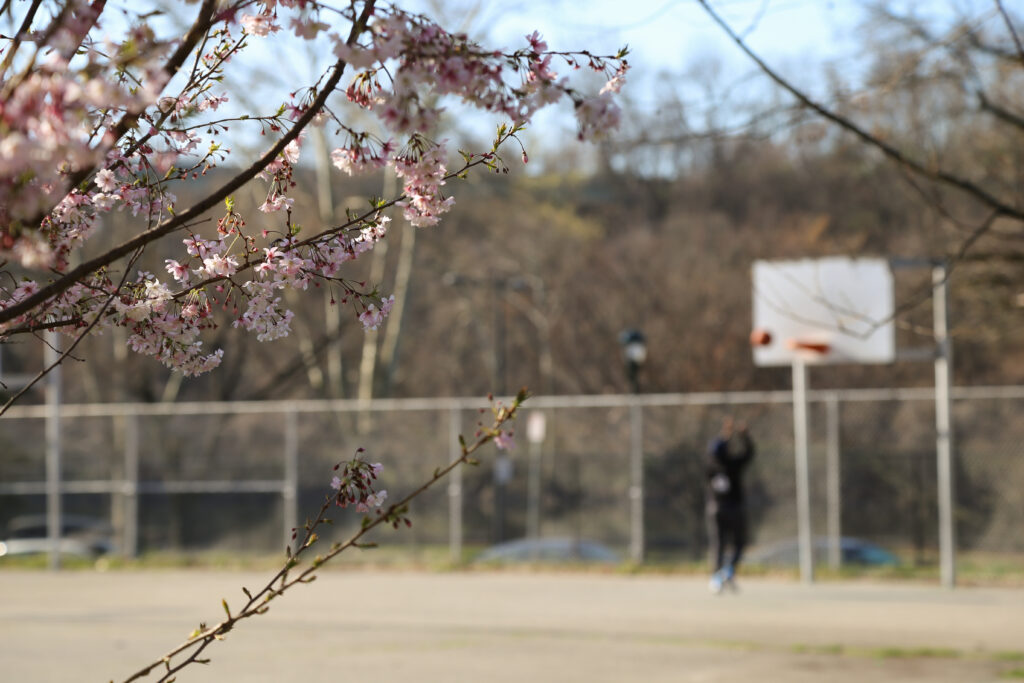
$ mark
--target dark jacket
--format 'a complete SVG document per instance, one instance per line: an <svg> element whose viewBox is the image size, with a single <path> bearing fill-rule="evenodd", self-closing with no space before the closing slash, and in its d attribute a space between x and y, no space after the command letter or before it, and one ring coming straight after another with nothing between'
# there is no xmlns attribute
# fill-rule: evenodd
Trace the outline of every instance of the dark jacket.
<svg viewBox="0 0 1024 683"><path fill-rule="evenodd" d="M755 455L755 447L747 432L739 432L728 440L718 437L713 440L709 447L707 469L707 485L709 493L709 501L719 506L739 507L744 504L744 493L742 481L743 472Z"/></svg>

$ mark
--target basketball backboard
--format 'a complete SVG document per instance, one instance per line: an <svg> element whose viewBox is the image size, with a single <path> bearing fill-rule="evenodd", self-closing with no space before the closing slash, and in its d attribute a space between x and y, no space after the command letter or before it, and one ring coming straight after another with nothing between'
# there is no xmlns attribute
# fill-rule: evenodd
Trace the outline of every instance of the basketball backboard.
<svg viewBox="0 0 1024 683"><path fill-rule="evenodd" d="M893 276L888 261L876 258L831 257L789 261L756 261L753 266L753 349L755 365L776 366L790 365L798 358L809 364L868 363L889 363L895 360Z"/></svg>

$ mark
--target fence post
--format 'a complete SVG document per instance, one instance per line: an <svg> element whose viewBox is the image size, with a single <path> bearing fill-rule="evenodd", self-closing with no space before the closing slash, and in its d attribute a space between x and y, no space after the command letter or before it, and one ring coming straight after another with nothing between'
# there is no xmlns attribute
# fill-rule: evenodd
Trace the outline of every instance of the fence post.
<svg viewBox="0 0 1024 683"><path fill-rule="evenodd" d="M630 398L630 461L631 485L629 490L631 527L630 534L630 559L637 564L643 562L645 545L644 532L644 483L643 460L643 424L642 407L635 395Z"/></svg>
<svg viewBox="0 0 1024 683"><path fill-rule="evenodd" d="M841 464L840 405L837 392L829 392L826 401L826 416L827 430L826 461L827 531L829 540L828 553L829 566L833 569L839 569L842 563L841 540Z"/></svg>
<svg viewBox="0 0 1024 683"><path fill-rule="evenodd" d="M937 462L940 569L942 586L953 588L956 582L955 553L956 536L954 511L955 503L955 483L952 463L953 453L952 417L951 382L952 348L948 330L947 272L945 265L933 268L933 317L936 348L935 365L935 399Z"/></svg>
<svg viewBox="0 0 1024 683"><path fill-rule="evenodd" d="M124 497L123 520L122 556L129 558L135 558L138 554L138 492L139 470L139 435L138 414L133 412L124 416L124 479L122 483L122 493Z"/></svg>
<svg viewBox="0 0 1024 683"><path fill-rule="evenodd" d="M297 413L293 408L285 412L284 474L284 480L282 490L282 495L284 530L285 547L291 546L293 531L298 525L297 501L298 491L298 436Z"/></svg>
<svg viewBox="0 0 1024 683"><path fill-rule="evenodd" d="M46 331L45 337L44 367L52 366L46 387L46 424L45 429L47 534L49 542L49 560L48 565L51 570L59 570L61 565L60 546L62 533L61 466L61 411L62 395L61 366L57 363L61 357L59 336L54 331Z"/></svg>
<svg viewBox="0 0 1024 683"><path fill-rule="evenodd" d="M546 425L546 418L544 412L532 411L528 416L526 427L527 439L530 445L528 457L527 488L527 537L532 541L531 548L535 551L537 541L540 537L541 509L542 500L541 489L541 448L545 437Z"/></svg>
<svg viewBox="0 0 1024 683"><path fill-rule="evenodd" d="M463 504L462 494L463 468L460 464L450 472L447 491L449 499L449 534L450 556L452 564L460 564L462 560L463 528L462 524ZM453 460L462 456L462 447L460 443L461 421L461 411L458 407L449 409L449 441L450 456Z"/></svg>

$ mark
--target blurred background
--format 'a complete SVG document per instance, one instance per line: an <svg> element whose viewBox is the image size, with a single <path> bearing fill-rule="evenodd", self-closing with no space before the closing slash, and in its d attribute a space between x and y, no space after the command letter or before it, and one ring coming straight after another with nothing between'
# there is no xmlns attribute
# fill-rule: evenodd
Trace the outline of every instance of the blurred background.
<svg viewBox="0 0 1024 683"><path fill-rule="evenodd" d="M227 350L221 369L188 381L127 350L122 330L87 340L63 368L61 434L64 512L84 541L83 554L127 555L279 552L288 530L321 503L332 466L361 446L385 465L384 486L395 493L409 489L452 455L452 434L473 432L485 394L507 395L526 385L538 398L527 405L511 456L489 456L414 504L412 529L378 539L413 558L462 563L489 546L528 536L595 542L624 562L638 543L630 453L639 449L644 477L640 539L646 561L701 565L705 552L703 454L725 414L747 419L760 453L748 481L755 542L770 566L796 536L790 370L754 367L750 347L752 262L836 255L955 260L949 286L954 359L956 515L961 568L983 578L1024 577L1024 420L1023 235L1020 224L997 220L984 236L963 246L990 210L942 186L916 178L801 107L762 76L694 2L619 2L421 3L415 7L490 44L516 46L536 27L555 49L632 50L622 129L597 147L577 144L570 111L547 114L523 136L531 160L502 178L477 174L447 186L458 204L440 226L416 231L396 217L389 239L349 272L396 295L395 310L382 330L368 333L324 292L294 298L293 335L266 345L225 324L206 343ZM1019 206L1024 147L1024 70L997 4L982 2L723 0L711 4L769 63L806 92L912 156L952 170ZM882 366L833 366L811 371L811 477L815 530L861 543L846 562L933 572L937 559L934 369L929 363L900 362ZM9 539L31 538L45 508L46 419L39 390L0 423L0 524ZM328 223L369 199L395 190L381 175L349 178L327 164L330 131L306 139L295 203L298 224ZM256 86L230 95L239 108L281 99L295 83L315 79L316 49L299 47L242 81ZM914 348L932 344L928 271L896 271L897 347ZM453 103L441 133L452 149L481 149L498 123L467 116ZM0 348L4 376L35 372L43 363L38 345L13 343ZM647 354L631 375L620 336L625 329L641 330ZM256 183L237 196L238 211L255 217L265 189ZM139 266L158 273L174 245L156 245ZM244 160L261 141L235 133L233 159ZM126 234L134 228L118 213L105 229ZM177 192L180 206L200 196L202 184ZM525 420L543 413L544 426L527 439ZM226 166L207 174L212 186L233 174ZM831 448L839 448L840 470L827 465ZM831 472L839 477L838 495L826 485Z"/></svg>

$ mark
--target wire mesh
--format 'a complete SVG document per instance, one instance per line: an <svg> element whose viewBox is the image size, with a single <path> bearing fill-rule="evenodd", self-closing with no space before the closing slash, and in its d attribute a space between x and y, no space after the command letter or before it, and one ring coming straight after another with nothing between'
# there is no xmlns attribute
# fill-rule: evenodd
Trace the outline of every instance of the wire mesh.
<svg viewBox="0 0 1024 683"><path fill-rule="evenodd" d="M197 549L276 551L282 547L287 453L287 402L272 409L232 412L231 405L217 407L221 414L132 414L129 406L112 415L65 417L62 421L64 505L66 512L108 520L119 532L125 529L124 486L131 469L126 453L126 423L133 419L138 430L138 545L141 550L187 551ZM548 397L523 412L544 412L547 430L541 444L527 442L524 415L517 433L518 449L501 455L490 445L480 452L480 465L464 468L457 497L443 481L415 501L410 511L413 527L378 539L390 545L413 548L451 544L452 514L461 516L461 546L474 549L528 535L531 453L540 467L539 514L541 536L599 542L626 558L633 529L630 502L630 396L593 401ZM823 536L830 509L839 511L842 534L887 547L907 561L927 565L937 561L937 494L934 405L927 393L864 395L839 391L839 500L828 497L827 416L824 394L815 394L809 408L812 535ZM797 537L792 407L789 402L721 394L721 400L694 400L684 395L645 402L642 407L643 525L646 557L698 560L706 553L705 464L707 446L727 414L747 422L758 451L745 483L753 544L766 545ZM377 406L364 410L306 403L295 415L298 477L296 502L299 520L315 513L327 494L333 466L364 447L367 460L386 464L380 484L393 500L420 485L457 453L451 439L453 418L468 439L485 416L467 405L390 409ZM957 547L993 553L1024 552L1024 422L1017 417L1024 408L1024 393L981 395L977 391L954 402ZM0 524L45 510L45 422L41 415L0 420ZM350 510L335 510L331 541L356 529L360 517ZM98 487L73 489L75 482L99 482Z"/></svg>

